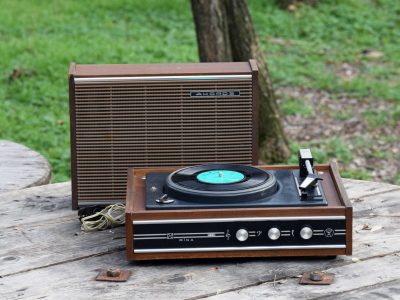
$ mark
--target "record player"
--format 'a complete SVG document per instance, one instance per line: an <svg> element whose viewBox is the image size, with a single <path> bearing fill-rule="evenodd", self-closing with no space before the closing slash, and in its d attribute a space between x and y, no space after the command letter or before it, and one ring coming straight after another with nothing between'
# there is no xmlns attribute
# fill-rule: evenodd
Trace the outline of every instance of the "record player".
<svg viewBox="0 0 400 300"><path fill-rule="evenodd" d="M126 211L127 259L135 260L229 257L315 256L352 255L352 208L345 191L335 163L314 166L314 161L310 149L300 149L299 154L299 165L271 166L255 166L228 164L218 164L200 165L176 169L172 168L132 169L128 170L128 182Z"/></svg>

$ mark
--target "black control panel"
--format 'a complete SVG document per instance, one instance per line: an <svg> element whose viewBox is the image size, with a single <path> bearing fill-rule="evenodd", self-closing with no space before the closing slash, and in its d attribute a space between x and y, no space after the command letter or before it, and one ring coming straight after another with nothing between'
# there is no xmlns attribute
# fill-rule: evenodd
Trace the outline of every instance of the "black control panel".
<svg viewBox="0 0 400 300"><path fill-rule="evenodd" d="M346 240L346 224L344 216L331 216L327 217L282 217L222 219L164 220L134 221L134 253L169 252L212 251L258 250L279 249L306 249L345 248Z"/></svg>

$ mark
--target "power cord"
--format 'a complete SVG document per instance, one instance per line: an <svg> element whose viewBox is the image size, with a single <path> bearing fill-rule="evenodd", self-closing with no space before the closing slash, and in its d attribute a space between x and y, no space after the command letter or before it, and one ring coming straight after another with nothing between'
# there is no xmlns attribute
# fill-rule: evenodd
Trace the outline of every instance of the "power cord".
<svg viewBox="0 0 400 300"><path fill-rule="evenodd" d="M81 226L81 230L86 231L90 231L103 230L125 224L125 205L119 203L117 204L109 205L100 211L88 216L83 217L81 220L82 225Z"/></svg>

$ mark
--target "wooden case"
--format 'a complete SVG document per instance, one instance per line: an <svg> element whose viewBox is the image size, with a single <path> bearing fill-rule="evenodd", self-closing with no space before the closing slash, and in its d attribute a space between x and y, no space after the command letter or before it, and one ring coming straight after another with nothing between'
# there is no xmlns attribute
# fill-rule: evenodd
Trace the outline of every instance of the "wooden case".
<svg viewBox="0 0 400 300"><path fill-rule="evenodd" d="M128 167L141 168L188 165L210 163L225 163L258 164L258 71L255 59L248 62L166 64L139 64L93 65L71 64L69 75L71 146L72 208L91 205L106 205L125 201L126 171Z"/></svg>
<svg viewBox="0 0 400 300"><path fill-rule="evenodd" d="M213 209L177 210L145 210L145 177L148 172L153 171L168 172L176 170L176 168L142 169L128 169L128 178L126 208L126 238L127 260L134 260L180 259L199 258L260 257L301 256L325 256L352 255L352 208L344 188L335 163L316 165L316 170L320 172L323 179L322 184L329 206L319 207L294 207L270 208ZM345 248L331 249L271 250L218 251L162 253L134 253L135 246L133 238L135 227L132 221L145 220L153 220L223 218L288 217L301 217L303 216L344 216L346 229ZM284 165L280 166L259 166L267 170L298 169L298 166Z"/></svg>

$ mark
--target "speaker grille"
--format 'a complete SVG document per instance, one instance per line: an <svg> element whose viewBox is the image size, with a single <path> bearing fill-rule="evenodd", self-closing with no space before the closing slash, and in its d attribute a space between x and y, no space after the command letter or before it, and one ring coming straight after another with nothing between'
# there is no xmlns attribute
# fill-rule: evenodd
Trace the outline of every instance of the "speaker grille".
<svg viewBox="0 0 400 300"><path fill-rule="evenodd" d="M252 79L249 75L245 79L213 80L200 80L193 77L189 80L175 80L167 77L150 80L139 78L135 80L121 78L108 81L107 79L75 81L74 89L76 177L78 202L104 201L106 202L125 201L127 167L183 166L206 163L236 163L251 164L253 157L252 141L253 118ZM240 91L240 96L206 97L191 97L192 91L234 91Z"/></svg>

